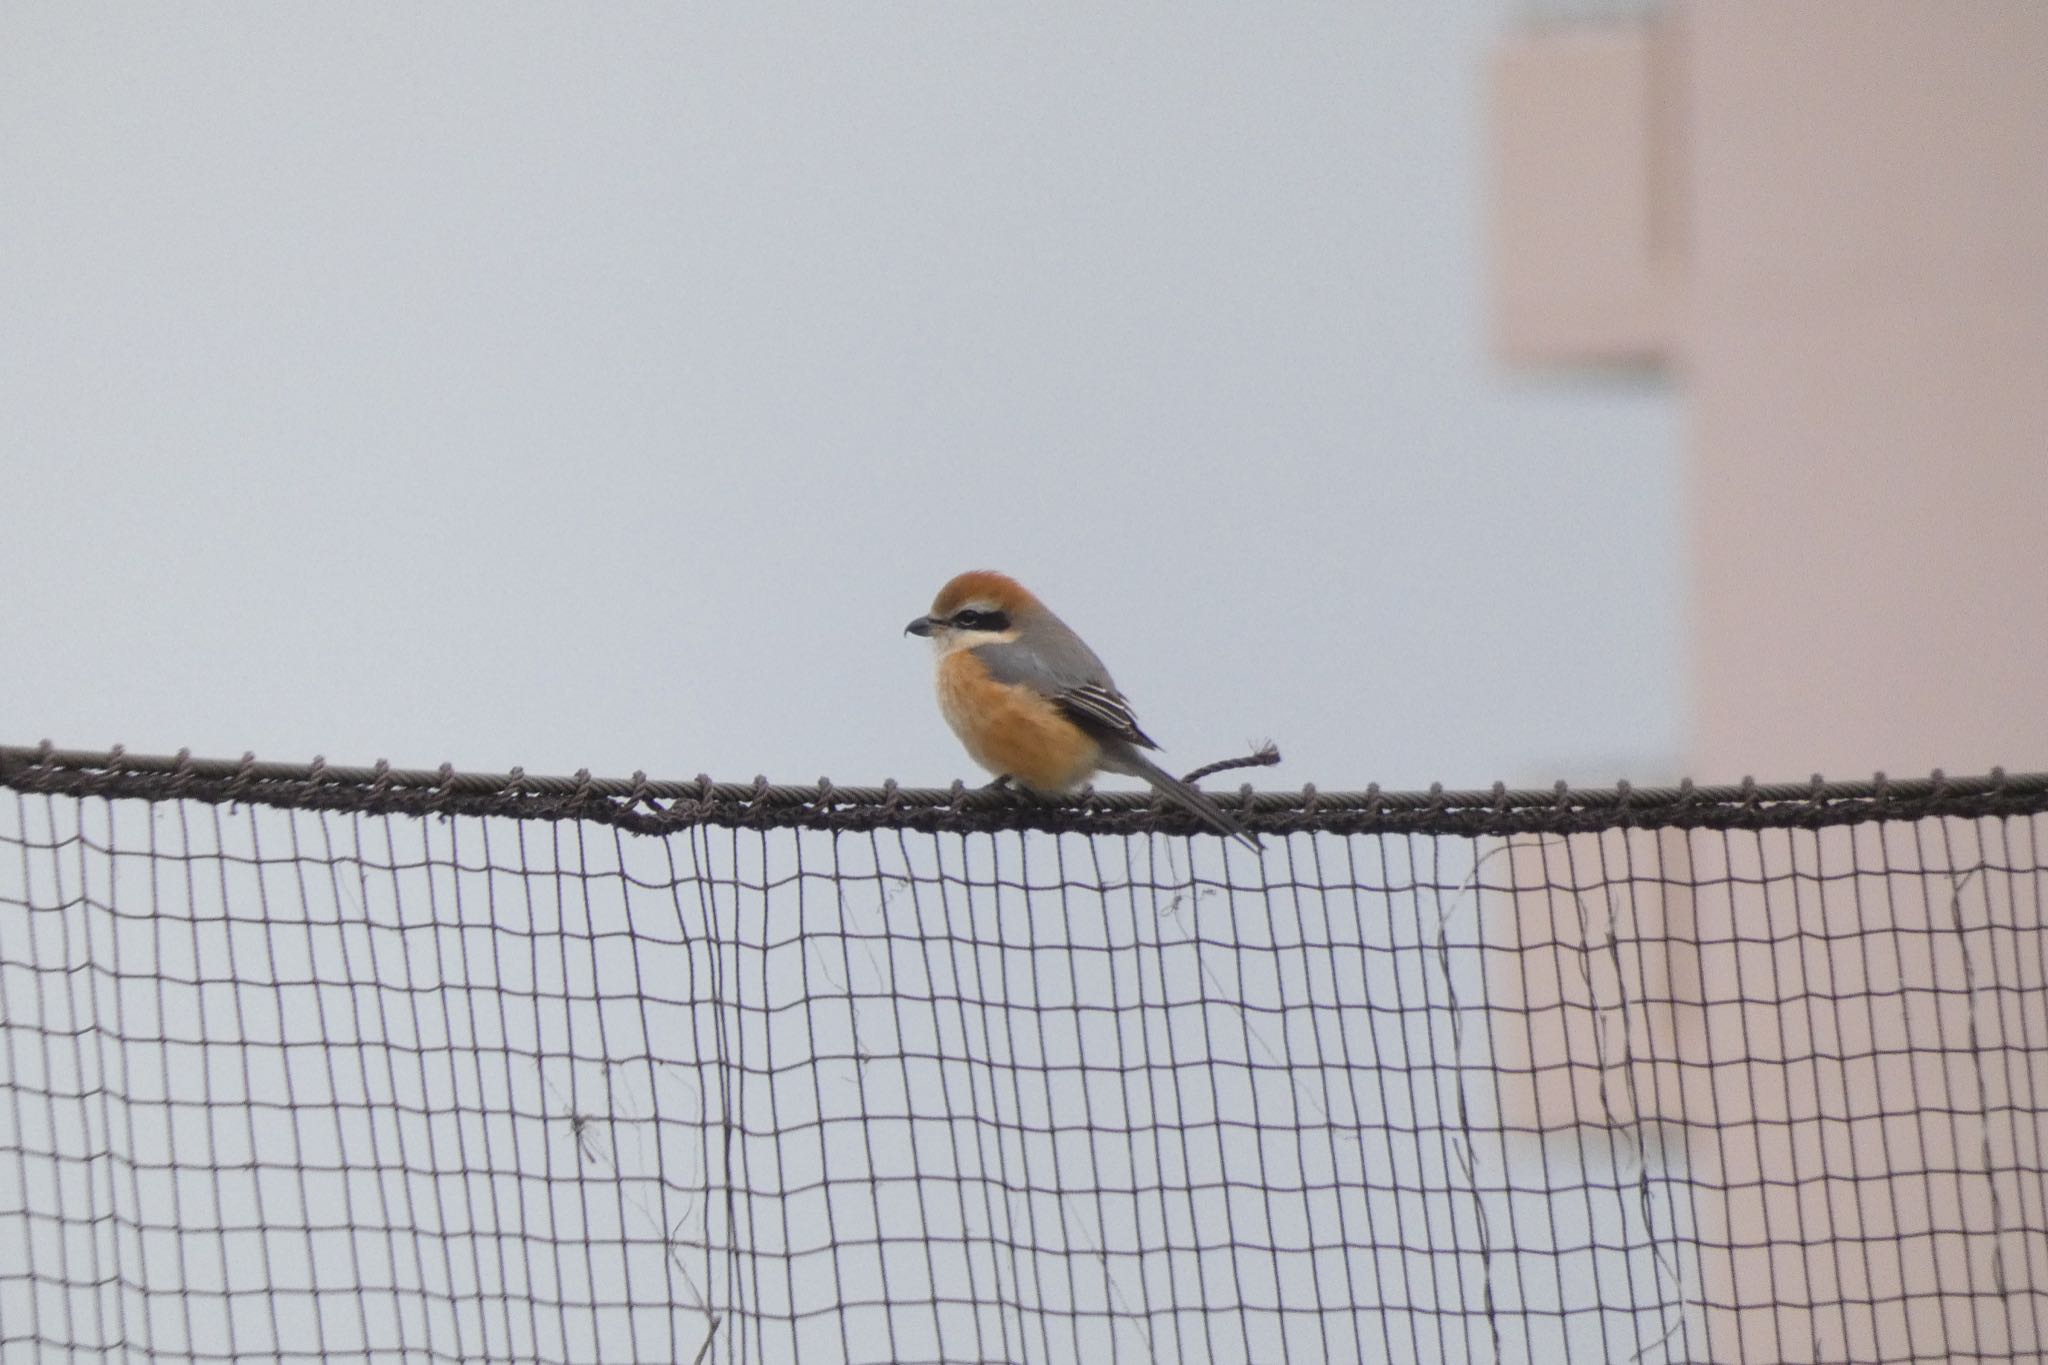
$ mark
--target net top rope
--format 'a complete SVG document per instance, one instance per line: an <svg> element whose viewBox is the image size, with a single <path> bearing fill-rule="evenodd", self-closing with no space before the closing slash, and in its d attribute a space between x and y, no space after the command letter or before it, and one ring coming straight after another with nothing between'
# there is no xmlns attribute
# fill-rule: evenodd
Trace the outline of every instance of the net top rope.
<svg viewBox="0 0 2048 1365"><path fill-rule="evenodd" d="M296 809L592 821L656 835L695 825L852 831L992 832L1005 830L1178 835L1198 832L1195 822L1148 793L1087 791L1070 800L1050 801L986 787L927 788L781 784L648 779L643 772L628 778L456 772L449 764L434 770L329 766L322 758L305 764L195 758L186 750L170 756L56 749L47 742L37 747L0 746L0 786L27 793L262 805ZM1504 835L1518 833L1570 833L1622 828L1810 828L1868 820L2021 815L2048 811L2048 772L2012 773L1996 768L1982 775L1829 782L1816 775L1805 783L1663 786L1526 789L1391 791L1252 790L1215 791L1219 801L1259 833Z"/></svg>

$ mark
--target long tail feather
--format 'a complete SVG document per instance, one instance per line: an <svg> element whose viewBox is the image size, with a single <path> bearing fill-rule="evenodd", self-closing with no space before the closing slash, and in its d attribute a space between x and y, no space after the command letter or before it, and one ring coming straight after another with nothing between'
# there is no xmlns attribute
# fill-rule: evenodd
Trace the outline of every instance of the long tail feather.
<svg viewBox="0 0 2048 1365"><path fill-rule="evenodd" d="M1109 757L1104 766L1139 777L1196 816L1217 833L1237 840L1255 852L1261 849L1260 841L1206 794L1167 772L1135 749L1127 745Z"/></svg>

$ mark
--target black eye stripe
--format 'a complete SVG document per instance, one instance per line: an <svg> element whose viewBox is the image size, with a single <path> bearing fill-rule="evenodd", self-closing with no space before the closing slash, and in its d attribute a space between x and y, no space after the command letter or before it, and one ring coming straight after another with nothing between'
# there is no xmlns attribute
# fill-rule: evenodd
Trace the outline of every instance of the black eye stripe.
<svg viewBox="0 0 2048 1365"><path fill-rule="evenodd" d="M1010 624L1007 614L999 610L964 609L952 615L951 622L958 629L978 631L1000 632L1008 629Z"/></svg>

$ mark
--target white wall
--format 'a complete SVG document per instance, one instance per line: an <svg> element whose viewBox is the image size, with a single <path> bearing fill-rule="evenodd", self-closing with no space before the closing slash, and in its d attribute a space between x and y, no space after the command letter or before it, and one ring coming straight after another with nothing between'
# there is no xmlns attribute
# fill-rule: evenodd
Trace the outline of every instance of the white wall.
<svg viewBox="0 0 2048 1365"><path fill-rule="evenodd" d="M1507 379L1486 356L1479 211L1482 54L1504 17L1480 4L1320 4L1264 13L781 9L765 15L442 7L429 15L243 5L182 12L9 5L0 21L0 487L8 512L0 546L0 740L458 765L927 783L973 776L928 699L925 657L899 630L954 570L994 565L1026 577L1103 651L1174 760L1189 766L1271 735L1291 759L1270 781L1338 786L1660 774L1677 748L1676 424L1669 391L1641 378Z"/></svg>

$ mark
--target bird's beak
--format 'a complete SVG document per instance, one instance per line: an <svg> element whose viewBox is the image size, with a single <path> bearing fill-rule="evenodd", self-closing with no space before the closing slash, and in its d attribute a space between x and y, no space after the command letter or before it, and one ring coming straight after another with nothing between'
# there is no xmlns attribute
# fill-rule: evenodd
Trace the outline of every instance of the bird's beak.
<svg viewBox="0 0 2048 1365"><path fill-rule="evenodd" d="M921 616L911 621L905 628L905 633L922 637L928 637L932 634L933 624L932 618L928 616Z"/></svg>

